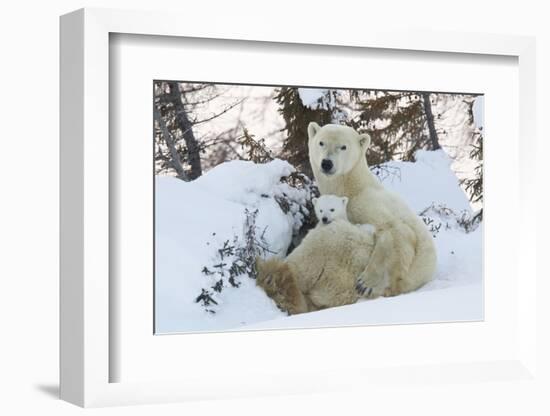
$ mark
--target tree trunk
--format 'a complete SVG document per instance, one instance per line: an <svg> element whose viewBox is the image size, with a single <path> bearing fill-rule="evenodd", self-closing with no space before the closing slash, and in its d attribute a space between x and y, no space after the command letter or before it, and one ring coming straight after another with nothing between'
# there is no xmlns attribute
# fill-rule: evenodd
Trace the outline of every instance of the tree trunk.
<svg viewBox="0 0 550 416"><path fill-rule="evenodd" d="M170 152L171 158L170 163L171 161L172 166L177 173L177 177L185 181L190 181L184 170L181 161L180 157L175 146L174 141L171 134L168 129L165 122L162 118L161 114L156 105L154 105L154 118L157 122L161 131L164 140Z"/></svg>
<svg viewBox="0 0 550 416"><path fill-rule="evenodd" d="M438 139L437 133L435 127L430 98L430 93L422 93L424 109L427 121L430 140L431 146L431 150L436 150L441 148Z"/></svg>
<svg viewBox="0 0 550 416"><path fill-rule="evenodd" d="M188 175L190 180L194 180L202 175L202 171L200 155L200 146L194 135L192 128L192 124L189 119L181 98L181 93L177 82L169 82L170 96L172 102L174 106L176 124L180 129L186 144L188 156L188 162L191 169Z"/></svg>

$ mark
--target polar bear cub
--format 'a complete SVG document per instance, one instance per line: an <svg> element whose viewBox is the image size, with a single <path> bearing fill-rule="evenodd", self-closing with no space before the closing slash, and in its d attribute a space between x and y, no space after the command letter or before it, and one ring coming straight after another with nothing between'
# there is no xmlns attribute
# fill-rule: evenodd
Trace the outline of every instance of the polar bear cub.
<svg viewBox="0 0 550 416"><path fill-rule="evenodd" d="M301 313L354 303L361 297L374 297L382 295L382 292L369 291L361 293L356 289L358 277L366 269L375 239L374 226L369 224L355 225L349 222L347 215L348 198L331 195L323 195L312 200L319 223L315 228L309 231L300 245L283 260L275 257L265 260L261 258L256 259L257 278L255 283L264 289L267 295L275 301L279 308L291 314Z"/></svg>
<svg viewBox="0 0 550 416"><path fill-rule="evenodd" d="M331 307L355 303L362 295L356 290L357 278L366 267L374 244L374 237L347 221L337 219L328 224L319 224L307 233L302 242L284 260L276 257L266 259L256 258L257 277L256 282L279 307L291 314L303 313Z"/></svg>
<svg viewBox="0 0 550 416"><path fill-rule="evenodd" d="M348 197L338 197L337 195L322 195L318 198L313 198L312 202L314 206L316 216L319 222L319 225L327 225L336 220L342 220L350 223L347 214ZM376 229L374 225L370 224L357 224L357 227L366 232L372 235L374 235Z"/></svg>
<svg viewBox="0 0 550 416"><path fill-rule="evenodd" d="M335 220L340 219L349 222L347 215L347 209L348 197L339 197L335 195L323 195L318 198L313 198L312 201L315 211L316 216L320 224L326 225L331 223Z"/></svg>

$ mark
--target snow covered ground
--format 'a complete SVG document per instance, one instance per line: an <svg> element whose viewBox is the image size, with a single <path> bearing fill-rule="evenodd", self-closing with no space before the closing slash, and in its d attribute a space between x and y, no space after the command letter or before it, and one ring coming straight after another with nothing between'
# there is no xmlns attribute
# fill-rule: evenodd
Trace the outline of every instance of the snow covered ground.
<svg viewBox="0 0 550 416"><path fill-rule="evenodd" d="M431 152L421 151L416 154L416 162L389 162L380 174L385 186L400 194L411 208L423 216L434 236L438 253L438 266L435 280L414 293L394 297L360 301L355 304L301 315L289 316L279 310L251 278L242 275L239 288L229 285L226 278L222 292L212 292L213 303L206 307L196 300L202 289L212 287L216 277L204 273L205 266L211 271L220 260L219 248L227 241L239 245L245 240L243 225L246 218L245 211L259 211L255 223L274 255L283 256L291 241L292 231L299 219L294 206L284 214L275 199L279 195L285 194L298 203L303 203L306 195L280 182L280 177L287 175L294 169L288 163L278 160L262 165L239 161L223 163L193 182L184 182L172 177L156 177L156 184L155 262L156 308L156 329L158 333L333 326L348 325L481 320L483 316L482 265L482 225L467 233L460 223L471 215L470 204L450 166L452 162L443 151ZM231 262L230 252L222 261Z"/></svg>

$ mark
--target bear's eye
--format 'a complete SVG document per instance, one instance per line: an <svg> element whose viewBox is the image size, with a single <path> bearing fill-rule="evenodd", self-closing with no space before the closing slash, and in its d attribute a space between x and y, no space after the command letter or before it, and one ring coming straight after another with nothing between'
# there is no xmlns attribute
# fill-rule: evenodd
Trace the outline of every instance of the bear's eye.
<svg viewBox="0 0 550 416"><path fill-rule="evenodd" d="M320 146L324 146L324 144L321 140L319 143Z"/></svg>
<svg viewBox="0 0 550 416"><path fill-rule="evenodd" d="M347 148L345 145L343 146L341 146L341 150L346 150Z"/></svg>
<svg viewBox="0 0 550 416"><path fill-rule="evenodd" d="M324 211L321 209L320 212L321 213Z"/></svg>
<svg viewBox="0 0 550 416"><path fill-rule="evenodd" d="M332 209L329 210L332 212L334 212L335 211L333 207Z"/></svg>

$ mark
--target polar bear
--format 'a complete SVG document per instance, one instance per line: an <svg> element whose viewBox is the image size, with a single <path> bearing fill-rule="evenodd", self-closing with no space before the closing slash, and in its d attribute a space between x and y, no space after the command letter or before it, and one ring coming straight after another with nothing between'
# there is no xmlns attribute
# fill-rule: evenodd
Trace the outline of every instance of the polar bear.
<svg viewBox="0 0 550 416"><path fill-rule="evenodd" d="M361 296L356 289L357 278L366 267L374 244L373 236L346 220L336 219L328 224L319 224L307 234L300 244L286 259L272 258L267 260L257 259L256 264L257 274L256 283L265 290L266 294L273 299L279 308L291 314L303 313L356 302Z"/></svg>
<svg viewBox="0 0 550 416"><path fill-rule="evenodd" d="M347 213L350 221L355 224L371 224L376 227L375 244L366 268L360 274L357 281L357 289L360 294L367 294L370 298L381 295L390 296L411 291L416 289L433 279L436 265L436 251L432 237L422 221L405 203L399 196L385 189L371 172L366 161L366 152L370 144L370 136L366 134L359 134L352 127L330 124L320 127L316 122L311 122L308 127L308 146L310 163L321 194L331 194L348 198Z"/></svg>

